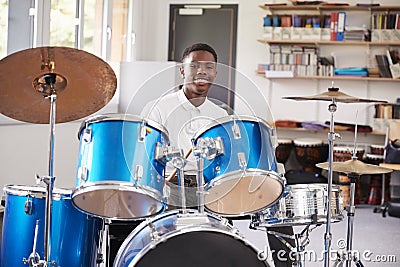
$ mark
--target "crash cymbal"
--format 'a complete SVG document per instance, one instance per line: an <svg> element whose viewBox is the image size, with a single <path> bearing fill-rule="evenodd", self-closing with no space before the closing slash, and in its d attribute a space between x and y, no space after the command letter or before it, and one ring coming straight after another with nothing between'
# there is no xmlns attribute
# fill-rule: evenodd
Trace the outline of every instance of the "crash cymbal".
<svg viewBox="0 0 400 267"><path fill-rule="evenodd" d="M50 105L49 95L56 94L56 123L72 121L88 116L104 107L112 98L115 92L117 83L115 74L111 67L101 59L85 51L66 47L38 47L17 52L6 57L0 61L0 112L6 116L20 121L43 124L49 123Z"/></svg>
<svg viewBox="0 0 400 267"><path fill-rule="evenodd" d="M332 170L338 172L349 174L360 174L358 175L367 174L380 174L392 172L392 170L387 168L381 167L375 165L363 163L362 161L352 159L342 162L332 162ZM317 167L328 170L328 162L323 162L325 163L320 163L316 164Z"/></svg>
<svg viewBox="0 0 400 267"><path fill-rule="evenodd" d="M336 102L353 103L374 103L372 102L381 103L387 103L387 101L376 100L370 99L366 99L354 97L341 92L339 92L339 88L331 87L332 88L328 88L328 91L317 95L309 96L302 96L286 97L282 97L285 99L289 99L301 101L304 100L313 100L330 101L335 100Z"/></svg>

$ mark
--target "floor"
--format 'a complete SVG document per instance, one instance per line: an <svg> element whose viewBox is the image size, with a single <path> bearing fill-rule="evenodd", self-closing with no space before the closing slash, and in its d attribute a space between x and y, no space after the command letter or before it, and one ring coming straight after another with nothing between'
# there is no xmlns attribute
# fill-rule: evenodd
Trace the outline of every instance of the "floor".
<svg viewBox="0 0 400 267"><path fill-rule="evenodd" d="M356 206L353 228L354 229L353 248L354 254L359 253L361 262L364 266L389 267L400 266L400 247L399 243L400 237L400 218L388 217L383 217L381 213L374 213L373 211L375 206L365 204ZM324 236L326 229L326 225L321 225L312 230L309 235L310 242L305 248L305 255L306 260L303 265L309 267L317 267L324 266L324 260L323 253L325 246ZM335 266L335 261L336 257L334 252L340 252L342 247L347 238L347 215L344 211L344 220L331 224L332 241L331 246L331 259L330 266ZM264 231L260 230L249 230L250 221L242 221L236 220L234 224L250 243L259 249L265 249L267 245ZM300 233L305 227L297 225L294 229L295 233ZM269 261L272 267L274 265ZM357 266L353 263L352 266Z"/></svg>

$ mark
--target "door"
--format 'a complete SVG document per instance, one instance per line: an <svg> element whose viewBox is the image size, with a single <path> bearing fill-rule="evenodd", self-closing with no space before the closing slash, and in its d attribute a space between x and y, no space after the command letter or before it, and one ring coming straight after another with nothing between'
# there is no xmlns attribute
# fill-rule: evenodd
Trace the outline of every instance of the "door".
<svg viewBox="0 0 400 267"><path fill-rule="evenodd" d="M209 94L210 100L215 99L222 102L230 114L234 106L235 73L236 55L237 17L238 9L238 5L170 5L169 43L168 60L181 62L181 56L185 48L191 44L200 42L209 44L215 49L218 55L218 73L216 81L210 89Z"/></svg>

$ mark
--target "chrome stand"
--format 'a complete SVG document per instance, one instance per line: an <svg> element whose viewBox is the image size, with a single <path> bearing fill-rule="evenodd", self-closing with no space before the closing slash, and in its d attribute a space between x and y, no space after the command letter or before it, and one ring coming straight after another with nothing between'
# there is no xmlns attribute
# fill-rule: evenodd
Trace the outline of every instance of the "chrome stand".
<svg viewBox="0 0 400 267"><path fill-rule="evenodd" d="M49 150L48 172L48 176L44 176L42 177L36 176L36 183L44 182L46 185L46 201L45 222L44 245L44 261L40 260L40 255L39 258L39 264L35 264L31 265L32 261L28 259L30 266L36 266L40 267L49 266L53 265L56 266L57 262L51 262L50 256L51 250L51 235L52 213L52 204L53 190L55 181L54 172L54 157L55 135L56 111L56 101L57 97L55 93L54 85L56 82L56 74L51 73L43 77L46 83L42 85L44 89L44 93L48 93L48 96L44 97L50 100L50 116L49 121L50 127ZM36 243L36 240L33 242Z"/></svg>
<svg viewBox="0 0 400 267"><path fill-rule="evenodd" d="M304 267L305 265L305 255L304 257L305 247L310 243L309 234L314 228L310 229L311 224L309 224L298 234L290 235L270 230L265 231L269 234L273 235L281 242L287 247L289 248L292 253L295 253L287 256L292 257L293 257L292 261L293 259L292 267ZM295 241L295 247L294 247L288 242L283 238L291 239Z"/></svg>
<svg viewBox="0 0 400 267"><path fill-rule="evenodd" d="M197 162L198 169L197 180L197 193L196 191L198 198L198 210L201 214L205 212L205 195L206 193L204 189L204 178L203 174L204 164L204 158L200 157L198 157Z"/></svg>
<svg viewBox="0 0 400 267"><path fill-rule="evenodd" d="M334 266L343 266L343 263L346 263L345 267L350 267L352 260L356 265L358 267L362 267L364 266L361 262L356 256L357 255L353 255L353 246L352 242L353 240L353 236L355 209L355 188L357 179L361 176L358 174L351 173L347 175L350 179L350 205L346 209L348 218L347 225L347 236L346 251L342 255L338 255L337 260ZM357 158L353 155L353 159Z"/></svg>
<svg viewBox="0 0 400 267"><path fill-rule="evenodd" d="M326 209L327 213L326 218L326 228L324 238L325 242L324 259L324 267L328 267L330 263L330 253L332 237L331 230L331 204L332 190L333 172L332 168L333 156L333 152L334 142L336 138L341 136L334 132L334 114L337 109L336 101L332 98L332 102L328 107L329 112L331 113L330 124L330 130L328 134L329 155L328 160L328 192L326 204Z"/></svg>

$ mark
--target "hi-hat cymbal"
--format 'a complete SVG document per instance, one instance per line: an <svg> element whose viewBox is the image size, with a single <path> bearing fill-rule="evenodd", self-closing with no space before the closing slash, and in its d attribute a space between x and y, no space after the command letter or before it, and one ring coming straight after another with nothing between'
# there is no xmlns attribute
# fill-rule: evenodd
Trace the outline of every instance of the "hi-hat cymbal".
<svg viewBox="0 0 400 267"><path fill-rule="evenodd" d="M338 172L349 174L357 174L361 175L366 174L380 174L392 172L392 170L391 169L378 166L370 164L363 163L363 162L356 159L352 159L342 162L332 162L332 170ZM328 162L323 162L325 163L320 163L316 164L317 167L328 170Z"/></svg>
<svg viewBox="0 0 400 267"><path fill-rule="evenodd" d="M56 123L72 121L88 116L104 107L112 98L115 92L117 83L115 74L111 67L101 59L85 51L66 47L38 47L17 52L6 57L0 61L0 112L6 116L20 121L43 124L49 123L50 111L50 101L47 96L56 95Z"/></svg>
<svg viewBox="0 0 400 267"><path fill-rule="evenodd" d="M286 97L282 97L285 99L289 99L301 101L302 100L313 100L330 101L335 100L336 102L353 103L374 103L372 102L381 103L387 103L387 101L360 98L354 97L341 92L339 92L339 88L331 87L332 88L328 88L328 91L323 93L311 96L302 96Z"/></svg>

